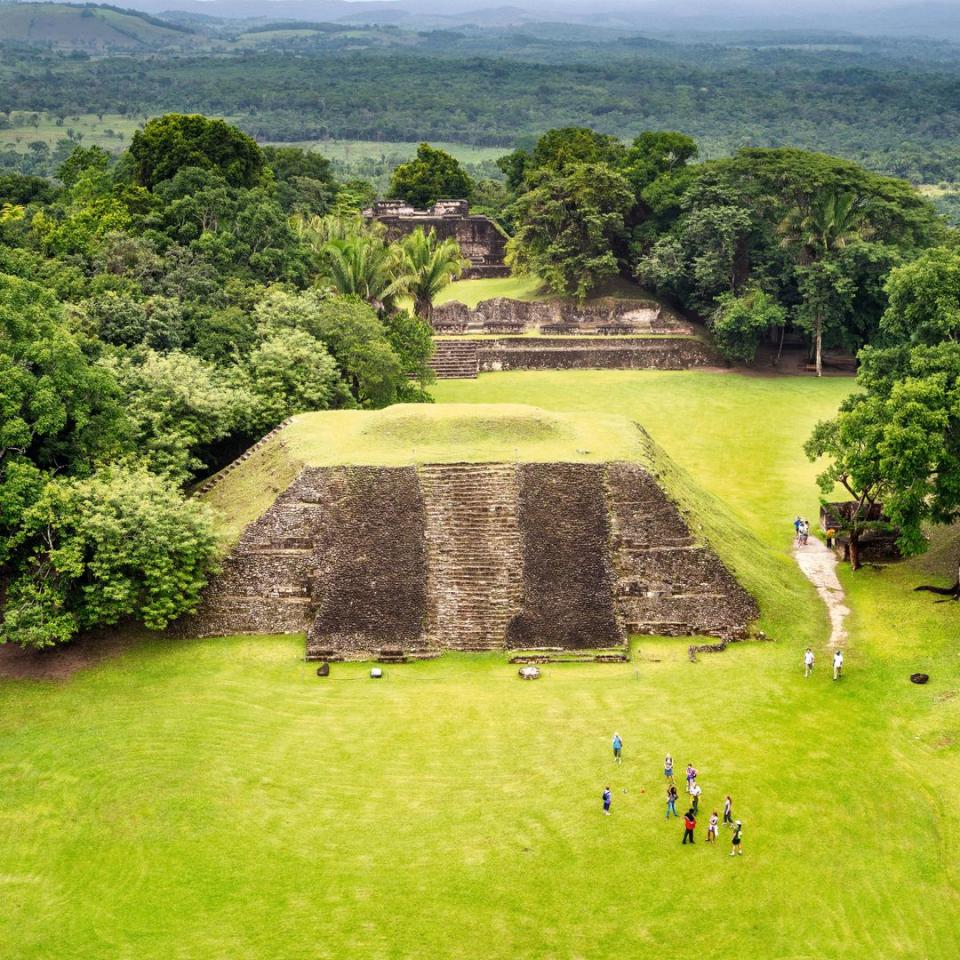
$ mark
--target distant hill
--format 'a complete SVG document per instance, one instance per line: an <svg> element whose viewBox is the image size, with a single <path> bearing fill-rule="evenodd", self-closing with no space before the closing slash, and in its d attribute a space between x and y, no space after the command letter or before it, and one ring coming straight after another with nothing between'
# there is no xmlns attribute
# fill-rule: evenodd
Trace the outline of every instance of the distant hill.
<svg viewBox="0 0 960 960"><path fill-rule="evenodd" d="M142 12L107 5L89 4L0 2L0 41L61 50L78 50L92 53L113 50L142 50L191 46L200 39L190 27L162 21Z"/></svg>

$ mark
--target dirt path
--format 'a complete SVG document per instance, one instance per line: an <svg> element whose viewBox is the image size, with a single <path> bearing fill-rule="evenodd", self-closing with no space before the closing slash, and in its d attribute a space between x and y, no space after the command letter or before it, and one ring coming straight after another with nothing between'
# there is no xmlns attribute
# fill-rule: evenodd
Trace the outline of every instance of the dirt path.
<svg viewBox="0 0 960 960"><path fill-rule="evenodd" d="M847 637L843 622L850 611L845 602L845 594L836 572L836 558L832 551L828 549L824 543L811 535L806 546L795 545L793 550L794 556L802 572L814 585L828 609L831 623L829 646L834 647L843 646Z"/></svg>

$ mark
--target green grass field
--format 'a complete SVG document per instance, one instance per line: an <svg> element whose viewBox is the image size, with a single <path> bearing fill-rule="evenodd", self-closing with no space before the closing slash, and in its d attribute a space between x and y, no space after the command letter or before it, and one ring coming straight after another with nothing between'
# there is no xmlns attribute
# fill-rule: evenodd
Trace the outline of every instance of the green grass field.
<svg viewBox="0 0 960 960"><path fill-rule="evenodd" d="M299 638L238 638L181 643L152 639L61 684L0 680L0 942L3 955L19 958L463 958L659 958L683 954L703 960L852 960L953 958L960 942L959 805L953 787L960 772L960 671L956 657L957 607L911 591L915 584L948 577L956 536L941 533L926 557L890 568L842 574L852 608L846 679L829 681L825 611L788 556L793 514L816 512L815 471L798 449L813 423L836 408L852 382L697 372L496 373L435 386L439 403L524 403L559 412L635 417L717 510L712 522L759 592L771 644L742 644L690 664L684 640L641 639L629 664L547 666L543 680L522 684L499 656L448 656L438 661L389 668L379 683L365 679L364 665L337 666L325 682L303 666ZM730 791L745 826L745 857L730 859L728 843L681 848L678 821L663 821L661 762L664 752L698 765L708 812ZM808 642L820 653L815 677L803 680L799 656ZM615 728L625 737L625 765L613 768L608 741ZM614 790L613 817L600 814L600 792L608 782ZM926 688L907 682L914 669L933 675Z"/></svg>

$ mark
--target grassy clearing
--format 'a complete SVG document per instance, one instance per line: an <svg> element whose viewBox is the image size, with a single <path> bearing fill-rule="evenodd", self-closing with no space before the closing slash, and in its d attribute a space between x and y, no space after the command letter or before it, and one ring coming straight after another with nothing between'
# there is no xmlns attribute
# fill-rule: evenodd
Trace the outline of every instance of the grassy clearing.
<svg viewBox="0 0 960 960"><path fill-rule="evenodd" d="M537 276L530 275L455 281L442 290L435 300L437 305L456 300L474 309L480 301L501 297L527 301L556 299ZM603 285L591 299L610 297L656 301L656 297L642 288L619 277Z"/></svg>
<svg viewBox="0 0 960 960"><path fill-rule="evenodd" d="M662 957L681 950L701 960L953 958L960 926L956 783L960 770L960 676L955 649L960 610L911 591L914 584L944 577L955 558L954 536L938 536L931 554L917 562L844 576L852 609L847 679L835 685L828 678L823 609L787 557L793 513L814 514L817 495L798 445L816 419L832 412L850 381L748 377L733 374L582 371L501 373L436 385L440 402L524 402L554 411L638 418L676 464L678 490L687 476L710 494L698 502L744 563L770 567L760 584L766 625L778 643L739 645L690 665L685 642L643 638L630 664L548 666L543 681L523 684L498 656L460 656L388 669L382 682L365 680L363 665L339 666L325 683L302 666L299 638L237 638L180 644L151 640L65 684L0 682L0 882L5 892L0 942L15 957L257 958L410 957L476 958ZM708 811L729 791L745 824L746 855L733 861L727 844L682 849L677 821L663 821L661 760L668 749L679 764L698 763ZM799 654L808 642L820 652L815 677L803 680ZM617 770L610 761L609 738L615 728L625 737L625 764ZM614 816L600 815L600 792L608 782L614 790ZM914 668L932 673L927 688L906 682Z"/></svg>

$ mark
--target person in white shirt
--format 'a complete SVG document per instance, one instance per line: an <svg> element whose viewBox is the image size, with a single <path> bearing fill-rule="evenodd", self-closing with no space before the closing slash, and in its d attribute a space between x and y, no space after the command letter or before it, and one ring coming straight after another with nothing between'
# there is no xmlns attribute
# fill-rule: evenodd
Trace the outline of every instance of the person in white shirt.
<svg viewBox="0 0 960 960"><path fill-rule="evenodd" d="M833 679L837 680L841 678L844 660L842 651L837 649L833 659Z"/></svg>
<svg viewBox="0 0 960 960"><path fill-rule="evenodd" d="M804 657L804 676L809 677L813 671L814 663L814 654L811 648L807 647Z"/></svg>

